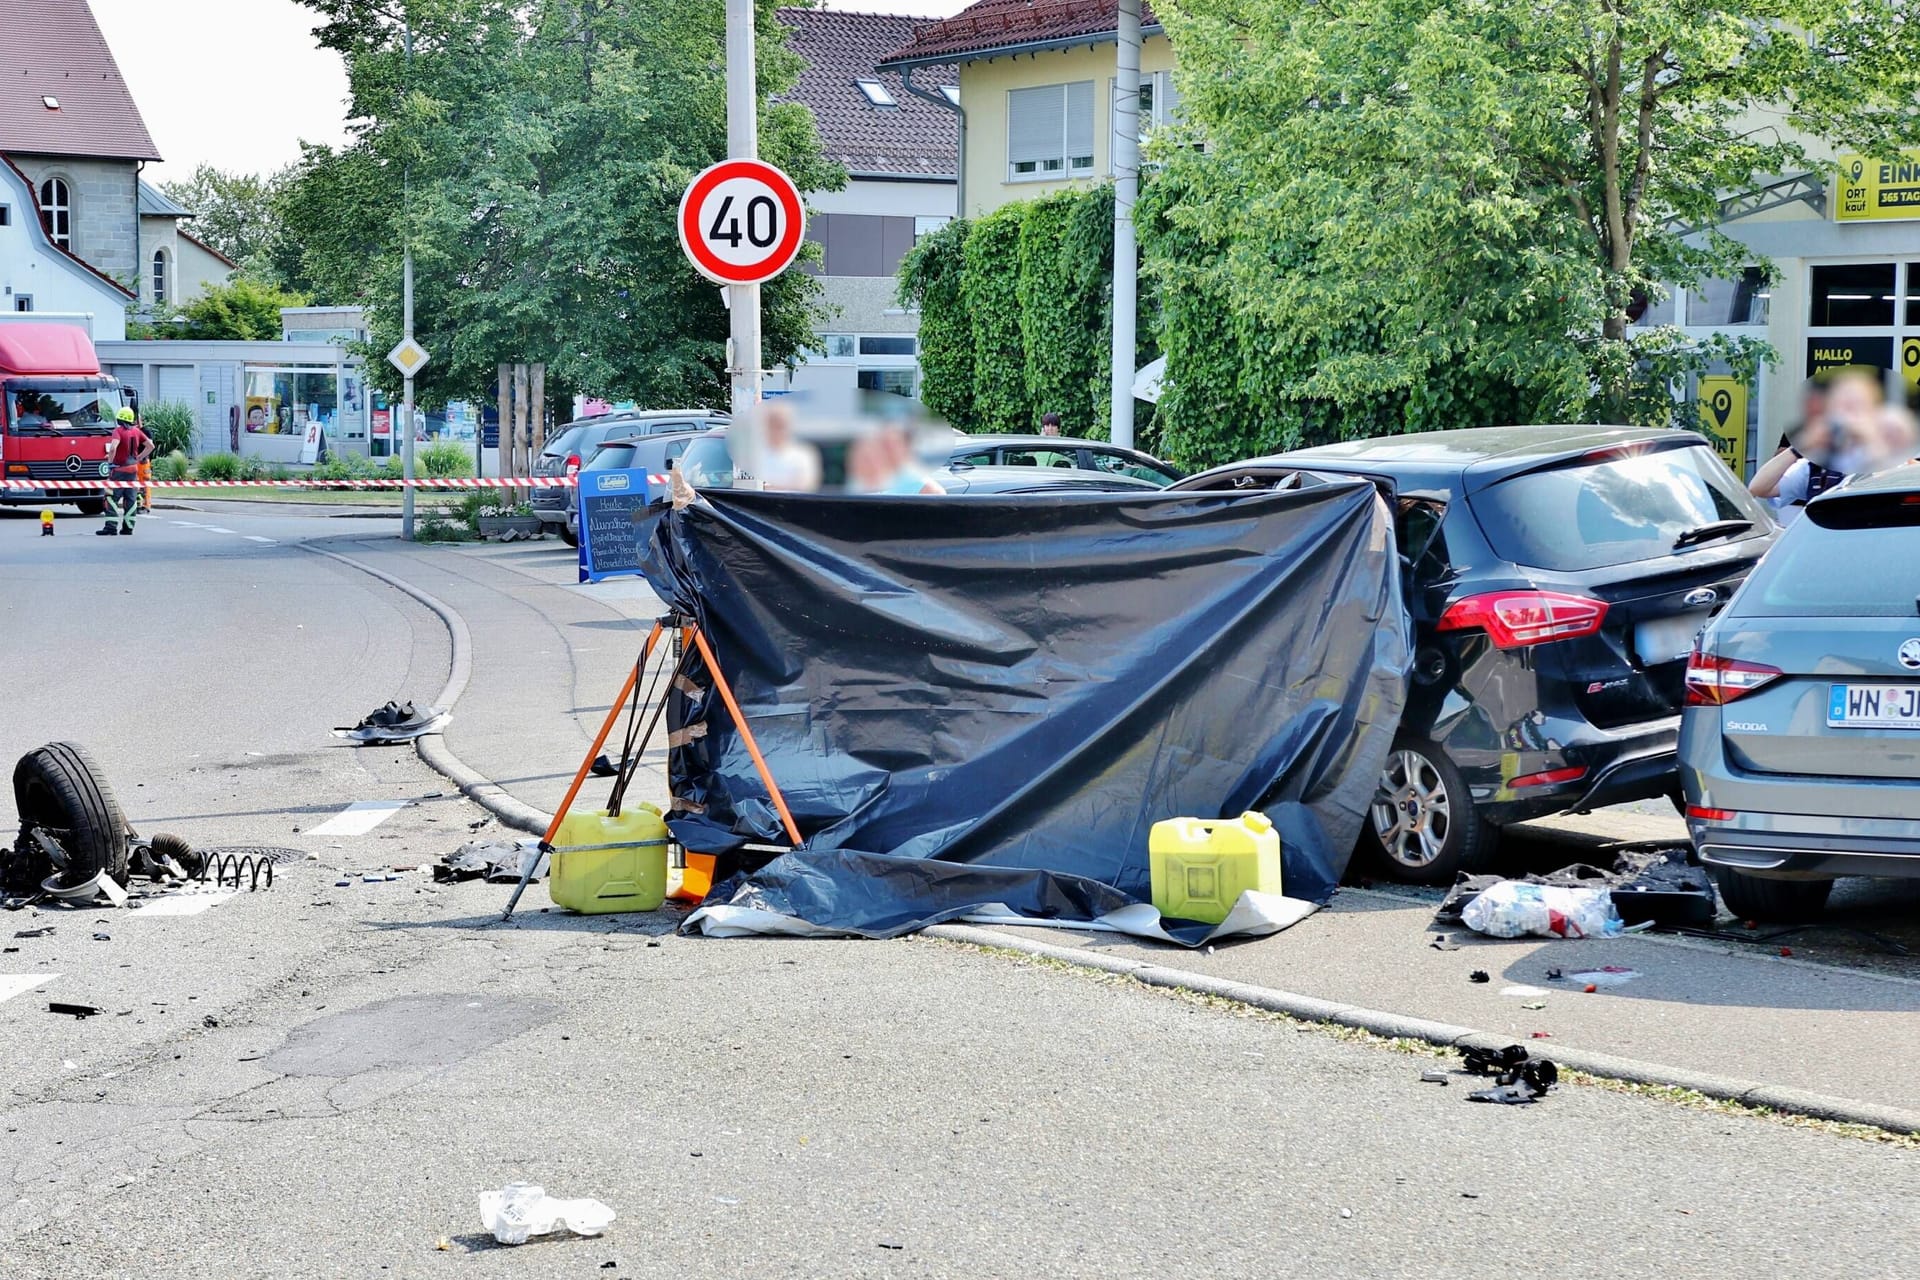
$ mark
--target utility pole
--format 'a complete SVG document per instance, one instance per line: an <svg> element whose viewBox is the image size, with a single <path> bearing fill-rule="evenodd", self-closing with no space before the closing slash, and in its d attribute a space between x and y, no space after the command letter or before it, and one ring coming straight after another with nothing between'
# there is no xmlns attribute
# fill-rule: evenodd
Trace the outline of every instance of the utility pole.
<svg viewBox="0 0 1920 1280"><path fill-rule="evenodd" d="M1112 109L1111 165L1115 181L1113 255L1110 437L1115 444L1131 449L1135 440L1133 385L1135 373L1137 306L1137 254L1133 210L1138 195L1141 26L1140 0L1117 0L1115 100Z"/></svg>
<svg viewBox="0 0 1920 1280"><path fill-rule="evenodd" d="M728 147L729 159L757 159L757 97L754 0L726 0L725 15ZM761 396L761 325L759 284L726 285L724 290L730 318L729 363L732 413L736 422L750 412Z"/></svg>
<svg viewBox="0 0 1920 1280"><path fill-rule="evenodd" d="M412 483L415 476L414 380L411 373L403 373L403 416L405 422L403 452L403 539L412 542L415 532L415 495ZM403 172L403 327L405 345L414 346L414 291L410 220L410 164ZM405 55L407 69L406 84L410 90L413 53L413 36L409 20L403 18Z"/></svg>

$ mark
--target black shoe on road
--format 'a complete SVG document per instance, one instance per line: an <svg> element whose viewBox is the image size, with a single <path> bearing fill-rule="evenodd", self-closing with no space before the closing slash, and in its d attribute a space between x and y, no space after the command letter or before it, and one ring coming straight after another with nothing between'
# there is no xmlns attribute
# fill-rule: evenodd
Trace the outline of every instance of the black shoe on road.
<svg viewBox="0 0 1920 1280"><path fill-rule="evenodd" d="M109 527L96 530L96 536L116 536L118 531Z"/></svg>

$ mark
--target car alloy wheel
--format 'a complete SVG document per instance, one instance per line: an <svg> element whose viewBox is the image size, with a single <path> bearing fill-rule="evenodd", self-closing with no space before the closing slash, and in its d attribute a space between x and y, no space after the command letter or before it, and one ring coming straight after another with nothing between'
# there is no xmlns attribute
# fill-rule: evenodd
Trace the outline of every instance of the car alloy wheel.
<svg viewBox="0 0 1920 1280"><path fill-rule="evenodd" d="M1425 869L1441 856L1452 830L1453 806L1444 780L1435 765L1418 751L1397 748L1387 760L1370 814L1374 832L1390 860L1410 869Z"/></svg>

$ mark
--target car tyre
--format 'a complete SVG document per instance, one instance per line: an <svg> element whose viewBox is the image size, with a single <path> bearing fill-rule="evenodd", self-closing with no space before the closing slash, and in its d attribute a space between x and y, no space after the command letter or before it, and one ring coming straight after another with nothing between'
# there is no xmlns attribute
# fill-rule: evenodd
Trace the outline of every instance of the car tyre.
<svg viewBox="0 0 1920 1280"><path fill-rule="evenodd" d="M574 547L579 547L579 537L572 524L563 522L560 527L560 535L567 545Z"/></svg>
<svg viewBox="0 0 1920 1280"><path fill-rule="evenodd" d="M1437 744L1421 739L1403 739L1395 743L1382 772L1379 788L1367 814L1360 849L1377 873L1401 881L1430 885L1450 885L1459 873L1478 874L1488 869L1496 853L1501 831L1479 814L1463 776Z"/></svg>
<svg viewBox="0 0 1920 1280"><path fill-rule="evenodd" d="M59 842L67 863L60 871L62 885L69 887L84 883L103 870L122 883L128 878L128 826L118 802L89 753L76 743L60 742L37 748L19 759L12 778L20 828L43 828Z"/></svg>
<svg viewBox="0 0 1920 1280"><path fill-rule="evenodd" d="M76 501L74 505L81 515L87 517L95 517L102 516L106 510L106 499L86 499Z"/></svg>
<svg viewBox="0 0 1920 1280"><path fill-rule="evenodd" d="M1727 909L1742 920L1791 923L1816 918L1822 914L1834 883L1833 879L1788 880L1759 877L1728 868L1716 867L1712 872Z"/></svg>

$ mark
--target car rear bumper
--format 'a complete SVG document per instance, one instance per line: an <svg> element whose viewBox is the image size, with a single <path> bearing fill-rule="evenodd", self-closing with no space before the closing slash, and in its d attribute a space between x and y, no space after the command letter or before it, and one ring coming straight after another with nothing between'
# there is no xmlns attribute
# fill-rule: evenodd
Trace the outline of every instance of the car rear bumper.
<svg viewBox="0 0 1920 1280"><path fill-rule="evenodd" d="M1746 813L1724 822L1690 819L1688 825L1701 860L1708 865L1730 868L1764 878L1795 879L1853 876L1920 878L1920 822Z"/></svg>
<svg viewBox="0 0 1920 1280"><path fill-rule="evenodd" d="M1489 822L1503 825L1667 795L1677 787L1678 717L1605 731L1581 722L1562 721L1548 727L1547 741L1563 743L1551 749L1502 753L1491 759L1465 762L1449 743L1450 753L1466 777L1477 807ZM1549 784L1512 786L1513 780L1573 768L1585 770L1577 777Z"/></svg>

